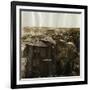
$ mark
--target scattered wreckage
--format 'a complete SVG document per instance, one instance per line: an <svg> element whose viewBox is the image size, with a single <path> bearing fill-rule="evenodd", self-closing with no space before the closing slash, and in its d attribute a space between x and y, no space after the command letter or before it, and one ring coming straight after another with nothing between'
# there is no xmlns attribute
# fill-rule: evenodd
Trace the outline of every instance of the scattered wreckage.
<svg viewBox="0 0 90 90"><path fill-rule="evenodd" d="M75 76L73 75L78 76L80 73L80 68L79 53L77 51L75 44L72 42L68 42L63 39L60 38L57 40L49 36L37 37L36 36L32 39L33 38L28 38L23 41L24 47L22 50L23 54L22 52L22 59L21 59L22 61L24 57L25 58L25 62L23 67L25 68L22 70L22 74L21 78L30 78L45 77L66 76Z"/></svg>

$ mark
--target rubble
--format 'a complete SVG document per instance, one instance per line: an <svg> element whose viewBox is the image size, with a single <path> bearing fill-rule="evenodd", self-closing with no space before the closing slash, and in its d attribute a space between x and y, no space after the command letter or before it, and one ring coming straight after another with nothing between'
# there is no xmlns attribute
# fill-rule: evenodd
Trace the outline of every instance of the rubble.
<svg viewBox="0 0 90 90"><path fill-rule="evenodd" d="M23 60L22 58L25 58L27 63L23 64L21 64L21 66L24 65L24 70L22 70L21 75L22 78L27 78L44 77L48 77L53 76L51 77L58 76L76 76L80 75L80 54L79 56L80 51L79 48L80 50L79 44L80 46L80 33L79 28L60 28L53 28L49 29L48 27L41 28L35 27L34 29L36 30L40 30L39 33L39 34L34 33L33 36L30 32L32 28L31 27L29 32L29 26L27 30L27 32L28 30L30 35L29 35L24 38L20 39L23 41L21 43L24 48L22 48L23 56L22 54L21 60L23 63L22 59Z"/></svg>

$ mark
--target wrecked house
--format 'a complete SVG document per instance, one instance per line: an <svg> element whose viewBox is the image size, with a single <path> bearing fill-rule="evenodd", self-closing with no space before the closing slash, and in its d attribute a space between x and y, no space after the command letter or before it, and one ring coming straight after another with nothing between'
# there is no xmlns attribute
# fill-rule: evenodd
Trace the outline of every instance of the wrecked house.
<svg viewBox="0 0 90 90"><path fill-rule="evenodd" d="M50 39L50 40L46 38L42 39L41 41L39 40L32 40L32 41L27 43L26 45L25 43L26 46L23 52L23 57L26 57L27 59L25 67L25 73L24 77L27 78L33 77L31 78L36 77L42 77L55 76L55 67L56 63L55 65L56 60L54 60L54 59L53 55L54 56L52 52L53 52L53 49L52 44L56 44L55 43L54 41Z"/></svg>

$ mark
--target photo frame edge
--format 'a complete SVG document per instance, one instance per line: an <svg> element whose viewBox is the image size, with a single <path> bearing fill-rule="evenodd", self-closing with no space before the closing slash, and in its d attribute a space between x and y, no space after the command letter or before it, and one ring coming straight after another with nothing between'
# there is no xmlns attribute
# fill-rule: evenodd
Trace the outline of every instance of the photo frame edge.
<svg viewBox="0 0 90 90"><path fill-rule="evenodd" d="M26 2L12 1L11 4L11 48L10 46L11 52L11 87L12 89L17 88L24 88L37 87L41 87L56 86L61 86L70 85L74 85L87 84L88 83L88 79L87 81L88 77L87 73L88 74L87 68L88 70L87 65L87 61L88 63L87 58L87 53L88 55L87 49L88 45L86 44L88 43L87 40L88 39L87 36L88 31L87 28L88 24L87 26L88 22L87 24L88 11L87 10L88 6L83 6L85 5L80 6L82 5L77 5L78 7L85 10L85 25L84 23L85 27L85 31L84 29L85 33L85 42L84 40L85 48L84 46L85 51L84 56L85 54L85 78L84 76L85 80L84 81L70 82L65 82L61 83L63 82L55 83L51 83L37 84L23 85L16 85L16 6L19 5L23 5L21 4L25 5L28 3L32 3L32 6L34 6L33 3L35 2ZM64 5L65 7L65 5L69 6L68 4L57 4L60 5ZM44 4L44 3L37 3L38 6L42 4ZM49 3L49 5L51 4L53 3ZM48 3L45 3L45 5L46 4ZM24 4L25 2L26 4ZM68 7L70 8L71 8L71 7ZM73 5L70 5L71 6Z"/></svg>

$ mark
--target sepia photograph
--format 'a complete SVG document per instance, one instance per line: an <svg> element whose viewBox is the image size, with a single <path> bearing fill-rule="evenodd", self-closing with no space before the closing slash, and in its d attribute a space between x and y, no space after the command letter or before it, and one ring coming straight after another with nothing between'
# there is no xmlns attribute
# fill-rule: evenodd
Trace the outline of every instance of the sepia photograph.
<svg viewBox="0 0 90 90"><path fill-rule="evenodd" d="M75 5L45 3L24 2L11 1L11 49L12 47L11 54L11 88L22 88L41 87L56 86L86 84L87 84L87 6Z"/></svg>
<svg viewBox="0 0 90 90"><path fill-rule="evenodd" d="M20 64L21 72L20 77L23 78L29 78L52 77L56 77L73 76L79 76L80 74L80 28L81 14L79 13L58 12L47 12L33 11L21 10L21 32L21 43L20 47L21 53Z"/></svg>

